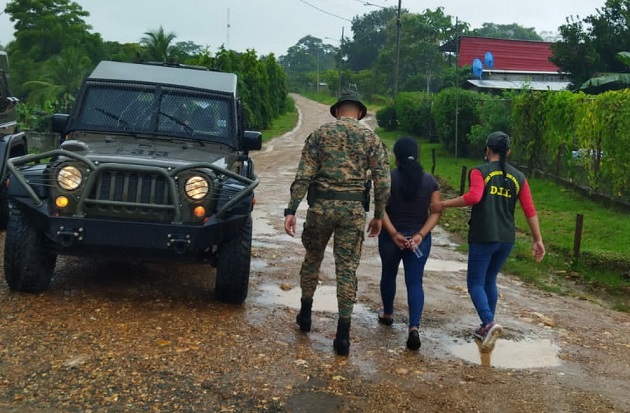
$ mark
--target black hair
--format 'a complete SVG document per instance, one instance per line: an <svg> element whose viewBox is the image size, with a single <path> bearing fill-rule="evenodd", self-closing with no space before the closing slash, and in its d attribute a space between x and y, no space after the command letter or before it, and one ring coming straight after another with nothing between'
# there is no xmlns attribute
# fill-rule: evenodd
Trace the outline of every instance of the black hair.
<svg viewBox="0 0 630 413"><path fill-rule="evenodd" d="M504 180L507 180L506 163L507 165L507 152L509 148L509 137L505 134L501 134L496 141L492 144L487 146L492 150L492 152L496 153L500 155L500 166L503 173Z"/></svg>
<svg viewBox="0 0 630 413"><path fill-rule="evenodd" d="M397 168L400 172L402 177L402 193L405 200L413 200L421 189L422 185L424 171L421 165L418 161L418 153L419 153L417 141L413 138L409 137L402 137L395 142L393 150L398 164Z"/></svg>

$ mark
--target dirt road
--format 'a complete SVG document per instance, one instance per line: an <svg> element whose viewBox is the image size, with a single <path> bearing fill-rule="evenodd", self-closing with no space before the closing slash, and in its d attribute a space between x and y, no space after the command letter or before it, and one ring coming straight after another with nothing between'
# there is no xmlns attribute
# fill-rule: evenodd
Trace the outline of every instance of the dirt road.
<svg viewBox="0 0 630 413"><path fill-rule="evenodd" d="M86 259L60 258L50 290L36 295L12 293L0 277L0 412L414 412L630 412L630 316L587 302L538 291L507 275L499 278L500 297L497 317L506 329L490 358L481 358L471 337L471 328L478 322L465 289L465 259L441 230L436 231L425 277L426 304L421 329L422 347L418 353L406 351L406 314L404 282L399 281L394 327L377 325L380 266L374 238L366 240L360 270L359 300L353 320L351 354L347 358L335 356L331 345L337 321L333 262L329 253L322 268L321 283L315 297L313 331L307 335L300 333L294 321L299 302L298 273L303 251L299 238L292 239L282 232L283 212L304 139L312 129L331 119L326 106L296 97L302 115L297 129L266 144L262 151L254 155L261 182L256 194L254 241L250 295L242 308L221 304L213 298L214 273L209 267L118 263ZM298 229L305 218L304 201L298 213ZM551 231L550 223L543 223L543 231Z"/></svg>

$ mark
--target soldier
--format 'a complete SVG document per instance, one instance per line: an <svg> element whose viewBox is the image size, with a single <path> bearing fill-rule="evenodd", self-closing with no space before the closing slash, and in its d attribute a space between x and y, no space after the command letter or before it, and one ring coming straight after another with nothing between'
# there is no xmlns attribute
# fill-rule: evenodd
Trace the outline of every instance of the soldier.
<svg viewBox="0 0 630 413"><path fill-rule="evenodd" d="M331 114L338 120L323 125L310 134L305 143L295 179L290 188L291 199L285 212L284 232L293 237L296 229L296 210L303 197L308 193L307 197L309 206L302 235L302 242L305 248L305 256L300 273L300 286L302 291L301 308L296 320L303 333L311 330L311 309L326 245L334 232L334 252L339 315L336 337L332 344L338 355L349 355L349 333L353 306L356 299L357 282L356 273L360 260L369 201L370 182L368 176L369 170L374 181L374 216L367 227L368 237L376 237L380 232L384 210L389 196L390 178L387 151L377 135L359 122L367 113L367 109L355 92L344 92L330 109Z"/></svg>

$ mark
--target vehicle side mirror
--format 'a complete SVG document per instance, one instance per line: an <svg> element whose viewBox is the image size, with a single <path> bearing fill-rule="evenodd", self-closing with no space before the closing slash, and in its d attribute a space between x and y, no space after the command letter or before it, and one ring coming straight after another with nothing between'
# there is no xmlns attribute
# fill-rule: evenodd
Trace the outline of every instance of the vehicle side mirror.
<svg viewBox="0 0 630 413"><path fill-rule="evenodd" d="M252 150L260 150L262 147L262 133L258 131L244 131L243 138L243 148L245 152Z"/></svg>
<svg viewBox="0 0 630 413"><path fill-rule="evenodd" d="M52 117L52 129L53 131L61 134L65 133L65 130L68 122L69 116L68 114L53 114Z"/></svg>

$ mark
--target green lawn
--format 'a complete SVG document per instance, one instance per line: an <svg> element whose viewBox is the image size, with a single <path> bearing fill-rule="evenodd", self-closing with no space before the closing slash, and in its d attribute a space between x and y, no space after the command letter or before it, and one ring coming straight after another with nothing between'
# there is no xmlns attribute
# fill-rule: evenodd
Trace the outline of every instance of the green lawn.
<svg viewBox="0 0 630 413"><path fill-rule="evenodd" d="M263 141L269 140L274 137L280 136L290 131L294 128L298 121L299 114L295 107L293 100L290 97L291 101L290 110L285 113L279 117L273 120L271 128L267 129L261 131L263 135Z"/></svg>

